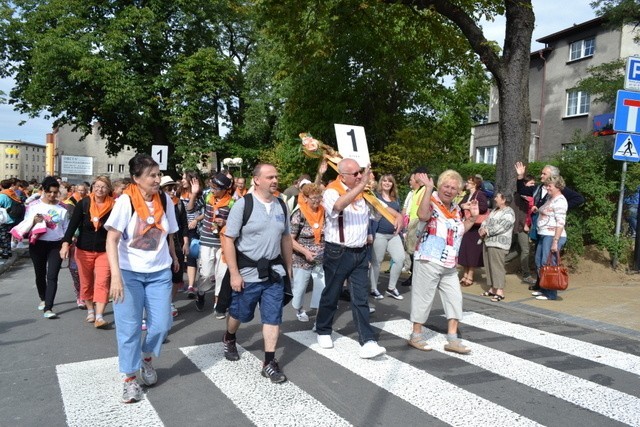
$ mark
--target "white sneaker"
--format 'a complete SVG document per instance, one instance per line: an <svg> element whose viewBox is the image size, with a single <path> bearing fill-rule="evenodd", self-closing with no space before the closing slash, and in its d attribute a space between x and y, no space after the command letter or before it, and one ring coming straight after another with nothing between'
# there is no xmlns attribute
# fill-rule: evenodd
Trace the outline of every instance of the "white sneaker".
<svg viewBox="0 0 640 427"><path fill-rule="evenodd" d="M318 335L317 338L318 345L322 348L327 349L333 348L333 342L331 336L332 335Z"/></svg>
<svg viewBox="0 0 640 427"><path fill-rule="evenodd" d="M378 345L376 341L370 340L365 343L361 348L360 353L360 357L364 359L370 359L382 355L386 353L386 349L383 347Z"/></svg>
<svg viewBox="0 0 640 427"><path fill-rule="evenodd" d="M374 299L379 300L384 298L384 297L377 289L370 291L370 294Z"/></svg>
<svg viewBox="0 0 640 427"><path fill-rule="evenodd" d="M140 375L143 382L146 386L151 386L157 384L157 374L155 369L152 365L152 360L147 361L146 362L143 357L140 371Z"/></svg>
<svg viewBox="0 0 640 427"><path fill-rule="evenodd" d="M47 319L54 319L58 317L56 313L50 310L46 310L48 311L45 311L43 317Z"/></svg>
<svg viewBox="0 0 640 427"><path fill-rule="evenodd" d="M308 322L309 320L309 318L307 314L304 310L301 310L296 313L296 315L298 320L302 322Z"/></svg>
<svg viewBox="0 0 640 427"><path fill-rule="evenodd" d="M533 296L542 296L543 294L543 293L539 291L535 291L530 294Z"/></svg>
<svg viewBox="0 0 640 427"><path fill-rule="evenodd" d="M371 306L369 306L369 313L371 314L375 313L376 310L375 307Z"/></svg>
<svg viewBox="0 0 640 427"><path fill-rule="evenodd" d="M40 301L40 302L37 308L39 311L43 311L45 307L45 303L44 301Z"/></svg>

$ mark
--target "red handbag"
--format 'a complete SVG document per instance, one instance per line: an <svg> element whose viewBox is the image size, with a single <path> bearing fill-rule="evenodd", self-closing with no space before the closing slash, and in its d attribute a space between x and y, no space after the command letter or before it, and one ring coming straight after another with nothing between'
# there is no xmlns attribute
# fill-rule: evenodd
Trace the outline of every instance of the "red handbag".
<svg viewBox="0 0 640 427"><path fill-rule="evenodd" d="M561 291L566 290L569 282L568 271L561 263L560 255L557 251L557 265L552 265L552 253L550 251L546 264L540 268L539 277L540 275L539 285L542 289Z"/></svg>

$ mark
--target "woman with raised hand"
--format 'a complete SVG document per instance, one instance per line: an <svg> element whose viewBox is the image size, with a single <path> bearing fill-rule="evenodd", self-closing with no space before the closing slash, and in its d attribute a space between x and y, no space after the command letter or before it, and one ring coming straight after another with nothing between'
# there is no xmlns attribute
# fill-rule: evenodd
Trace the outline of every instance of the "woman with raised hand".
<svg viewBox="0 0 640 427"><path fill-rule="evenodd" d="M94 323L95 328L108 328L108 323L103 317L106 306L109 300L110 276L109 262L106 251L106 245L107 231L104 226L113 208L115 202L112 196L112 185L108 176L98 176L92 185L92 190L89 196L84 198L76 204L60 250L60 258L67 259L70 255L70 249L76 230L78 234L75 244L75 260L78 270L80 285L80 294L79 299L83 301L87 309L86 322Z"/></svg>
<svg viewBox="0 0 640 427"><path fill-rule="evenodd" d="M133 181L117 200L104 228L108 229L106 246L111 272L111 287L110 292L113 302L120 372L124 374L124 390L121 401L128 404L142 399L142 391L137 381L138 370L144 385L151 386L157 382L157 374L152 364L152 357L160 355L161 347L172 325L171 307L172 281L172 271L178 271L179 261L175 252L172 235L178 230L173 204L167 195L159 191L161 175L158 164L148 154L138 154L129 161L130 174ZM144 311L147 315L147 332L143 340L141 330Z"/></svg>
<svg viewBox="0 0 640 427"><path fill-rule="evenodd" d="M468 354L471 350L463 345L458 335L458 325L463 316L462 303L463 299L456 269L460 247L463 235L471 229L479 212L477 199L471 200L468 205L470 216L466 219L459 206L453 202L463 184L462 178L458 172L446 169L438 178L435 193L433 179L424 173L416 174L415 179L425 186L425 192L418 209L418 218L426 223L414 255L413 282L411 292L411 310L410 319L413 325L408 345L423 351L432 350L423 331L423 324L427 321L437 290L442 301L448 325L444 350L461 354Z"/></svg>
<svg viewBox="0 0 640 427"><path fill-rule="evenodd" d="M199 234L200 228L199 224L204 218L204 203L200 189L202 188L201 180L197 172L186 170L182 176L179 197L186 210L187 216L188 229L186 233L189 239L189 244L199 244L200 235ZM198 254L189 252L183 260L186 265L187 279L187 294L190 299L196 298L196 283L198 264Z"/></svg>

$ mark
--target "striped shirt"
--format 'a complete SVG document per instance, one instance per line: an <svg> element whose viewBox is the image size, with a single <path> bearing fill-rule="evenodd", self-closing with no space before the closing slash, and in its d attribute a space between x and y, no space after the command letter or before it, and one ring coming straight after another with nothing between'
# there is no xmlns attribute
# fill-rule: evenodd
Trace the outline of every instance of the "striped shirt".
<svg viewBox="0 0 640 427"><path fill-rule="evenodd" d="M326 242L337 244L352 248L360 248L366 245L370 215L369 208L363 197L353 202L343 210L344 242L341 242L339 228L338 218L340 212L334 211L333 207L340 196L336 190L330 188L324 191L322 203L325 209L325 221L324 234ZM346 190L348 188L341 183Z"/></svg>

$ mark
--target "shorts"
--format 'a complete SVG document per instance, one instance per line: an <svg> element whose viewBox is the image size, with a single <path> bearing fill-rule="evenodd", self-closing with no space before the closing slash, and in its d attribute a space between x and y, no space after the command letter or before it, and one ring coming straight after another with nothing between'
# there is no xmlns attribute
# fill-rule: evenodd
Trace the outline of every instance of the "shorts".
<svg viewBox="0 0 640 427"><path fill-rule="evenodd" d="M268 281L260 282L245 282L243 290L240 292L232 291L231 302L229 309L229 315L243 323L250 322L254 317L256 305L260 301L260 312L262 324L275 325L280 325L282 321L284 290L284 283L281 279L279 282L273 283Z"/></svg>

